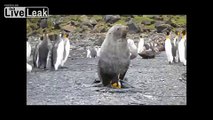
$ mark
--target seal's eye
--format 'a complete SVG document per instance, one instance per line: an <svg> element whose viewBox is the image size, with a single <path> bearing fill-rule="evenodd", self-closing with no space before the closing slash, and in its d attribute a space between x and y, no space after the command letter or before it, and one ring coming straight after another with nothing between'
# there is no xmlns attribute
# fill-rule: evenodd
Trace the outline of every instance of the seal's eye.
<svg viewBox="0 0 213 120"><path fill-rule="evenodd" d="M120 28L117 28L117 30L120 30Z"/></svg>

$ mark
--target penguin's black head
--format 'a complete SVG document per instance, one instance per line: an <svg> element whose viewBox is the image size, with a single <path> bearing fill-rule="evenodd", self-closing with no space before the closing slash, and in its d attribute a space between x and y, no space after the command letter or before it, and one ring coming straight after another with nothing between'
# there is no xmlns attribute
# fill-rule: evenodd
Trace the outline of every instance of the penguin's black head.
<svg viewBox="0 0 213 120"><path fill-rule="evenodd" d="M43 32L45 34L48 32L44 29Z"/></svg>
<svg viewBox="0 0 213 120"><path fill-rule="evenodd" d="M41 42L44 38L42 35L40 38Z"/></svg>
<svg viewBox="0 0 213 120"><path fill-rule="evenodd" d="M166 32L167 37L170 33L169 31L166 31Z"/></svg>
<svg viewBox="0 0 213 120"><path fill-rule="evenodd" d="M184 35L186 35L186 30L183 30L182 33Z"/></svg>
<svg viewBox="0 0 213 120"><path fill-rule="evenodd" d="M175 34L178 35L179 35L179 31L175 31Z"/></svg>

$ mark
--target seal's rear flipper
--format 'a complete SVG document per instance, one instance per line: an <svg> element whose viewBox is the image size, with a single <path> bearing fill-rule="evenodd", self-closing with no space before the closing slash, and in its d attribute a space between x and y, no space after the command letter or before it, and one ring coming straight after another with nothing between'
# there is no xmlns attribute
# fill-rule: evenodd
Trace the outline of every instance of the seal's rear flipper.
<svg viewBox="0 0 213 120"><path fill-rule="evenodd" d="M93 85L93 87L104 87L102 83L97 84Z"/></svg>
<svg viewBox="0 0 213 120"><path fill-rule="evenodd" d="M121 88L136 88L131 85L126 81L121 80L120 83L121 81Z"/></svg>
<svg viewBox="0 0 213 120"><path fill-rule="evenodd" d="M92 83L100 83L101 82L100 79L94 79L96 80Z"/></svg>

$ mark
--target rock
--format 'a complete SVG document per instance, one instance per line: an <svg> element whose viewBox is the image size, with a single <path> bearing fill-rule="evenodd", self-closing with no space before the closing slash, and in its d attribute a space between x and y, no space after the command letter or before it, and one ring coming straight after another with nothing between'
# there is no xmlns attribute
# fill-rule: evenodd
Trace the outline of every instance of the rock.
<svg viewBox="0 0 213 120"><path fill-rule="evenodd" d="M141 30L139 26L131 20L127 23L127 26L129 27L129 31L130 35L132 33L137 33L141 32Z"/></svg>
<svg viewBox="0 0 213 120"><path fill-rule="evenodd" d="M94 45L101 46L105 38L105 35L102 35L98 38L97 39L94 44Z"/></svg>
<svg viewBox="0 0 213 120"><path fill-rule="evenodd" d="M166 24L166 22L164 21L156 21L155 24L155 26L158 26L162 24Z"/></svg>
<svg viewBox="0 0 213 120"><path fill-rule="evenodd" d="M93 28L92 32L95 33L102 33L107 32L108 28L109 27L107 27L102 24L98 24Z"/></svg>
<svg viewBox="0 0 213 120"><path fill-rule="evenodd" d="M131 19L131 17L129 17L125 19L125 22L129 22Z"/></svg>
<svg viewBox="0 0 213 120"><path fill-rule="evenodd" d="M47 20L48 19L41 19L39 25L40 28L44 28L48 27Z"/></svg>
<svg viewBox="0 0 213 120"><path fill-rule="evenodd" d="M137 53L144 59L150 59L155 58L155 52L152 50L145 50L141 53Z"/></svg>
<svg viewBox="0 0 213 120"><path fill-rule="evenodd" d="M121 19L120 16L121 15L105 15L104 17L104 21L107 23L111 23L112 24L116 22Z"/></svg>
<svg viewBox="0 0 213 120"><path fill-rule="evenodd" d="M58 24L57 22L54 26L55 29L61 29L59 22Z"/></svg>
<svg viewBox="0 0 213 120"><path fill-rule="evenodd" d="M87 22L83 22L81 25L82 29L83 27L84 26L88 26L89 28L93 28L93 26L88 20Z"/></svg>
<svg viewBox="0 0 213 120"><path fill-rule="evenodd" d="M169 20L164 23L168 24L172 25L170 26L177 28L175 27L179 27L179 25L178 25L173 22L172 23L171 17Z"/></svg>
<svg viewBox="0 0 213 120"><path fill-rule="evenodd" d="M89 21L92 26L93 24L93 28L97 23L97 21L93 18L91 18L90 21Z"/></svg>
<svg viewBox="0 0 213 120"><path fill-rule="evenodd" d="M172 29L171 25L167 24L156 24L155 27L156 28L158 33L162 33L168 31L170 31Z"/></svg>
<svg viewBox="0 0 213 120"><path fill-rule="evenodd" d="M81 15L83 16L80 16L79 20L82 22L88 22L89 20L87 16L85 15Z"/></svg>
<svg viewBox="0 0 213 120"><path fill-rule="evenodd" d="M151 25L152 24L151 21L145 20L140 23L146 25Z"/></svg>
<svg viewBox="0 0 213 120"><path fill-rule="evenodd" d="M154 15L150 18L157 20L161 20L162 22L163 18L161 15Z"/></svg>
<svg viewBox="0 0 213 120"><path fill-rule="evenodd" d="M81 25L76 21L71 21L70 24L72 26L74 26L77 27Z"/></svg>

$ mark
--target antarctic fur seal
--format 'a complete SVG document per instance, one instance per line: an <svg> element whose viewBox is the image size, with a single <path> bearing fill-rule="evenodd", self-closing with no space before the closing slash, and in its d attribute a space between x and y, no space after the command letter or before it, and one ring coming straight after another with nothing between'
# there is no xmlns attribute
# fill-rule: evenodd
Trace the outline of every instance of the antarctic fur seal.
<svg viewBox="0 0 213 120"><path fill-rule="evenodd" d="M100 52L100 57L98 63L98 75L104 87L105 86L111 85L112 88L122 88L121 80L123 80L126 73L129 67L130 63L130 52L129 50L126 36L128 31L128 27L123 25L117 24L116 24L109 29L106 35L106 37L103 43L102 44Z"/></svg>

